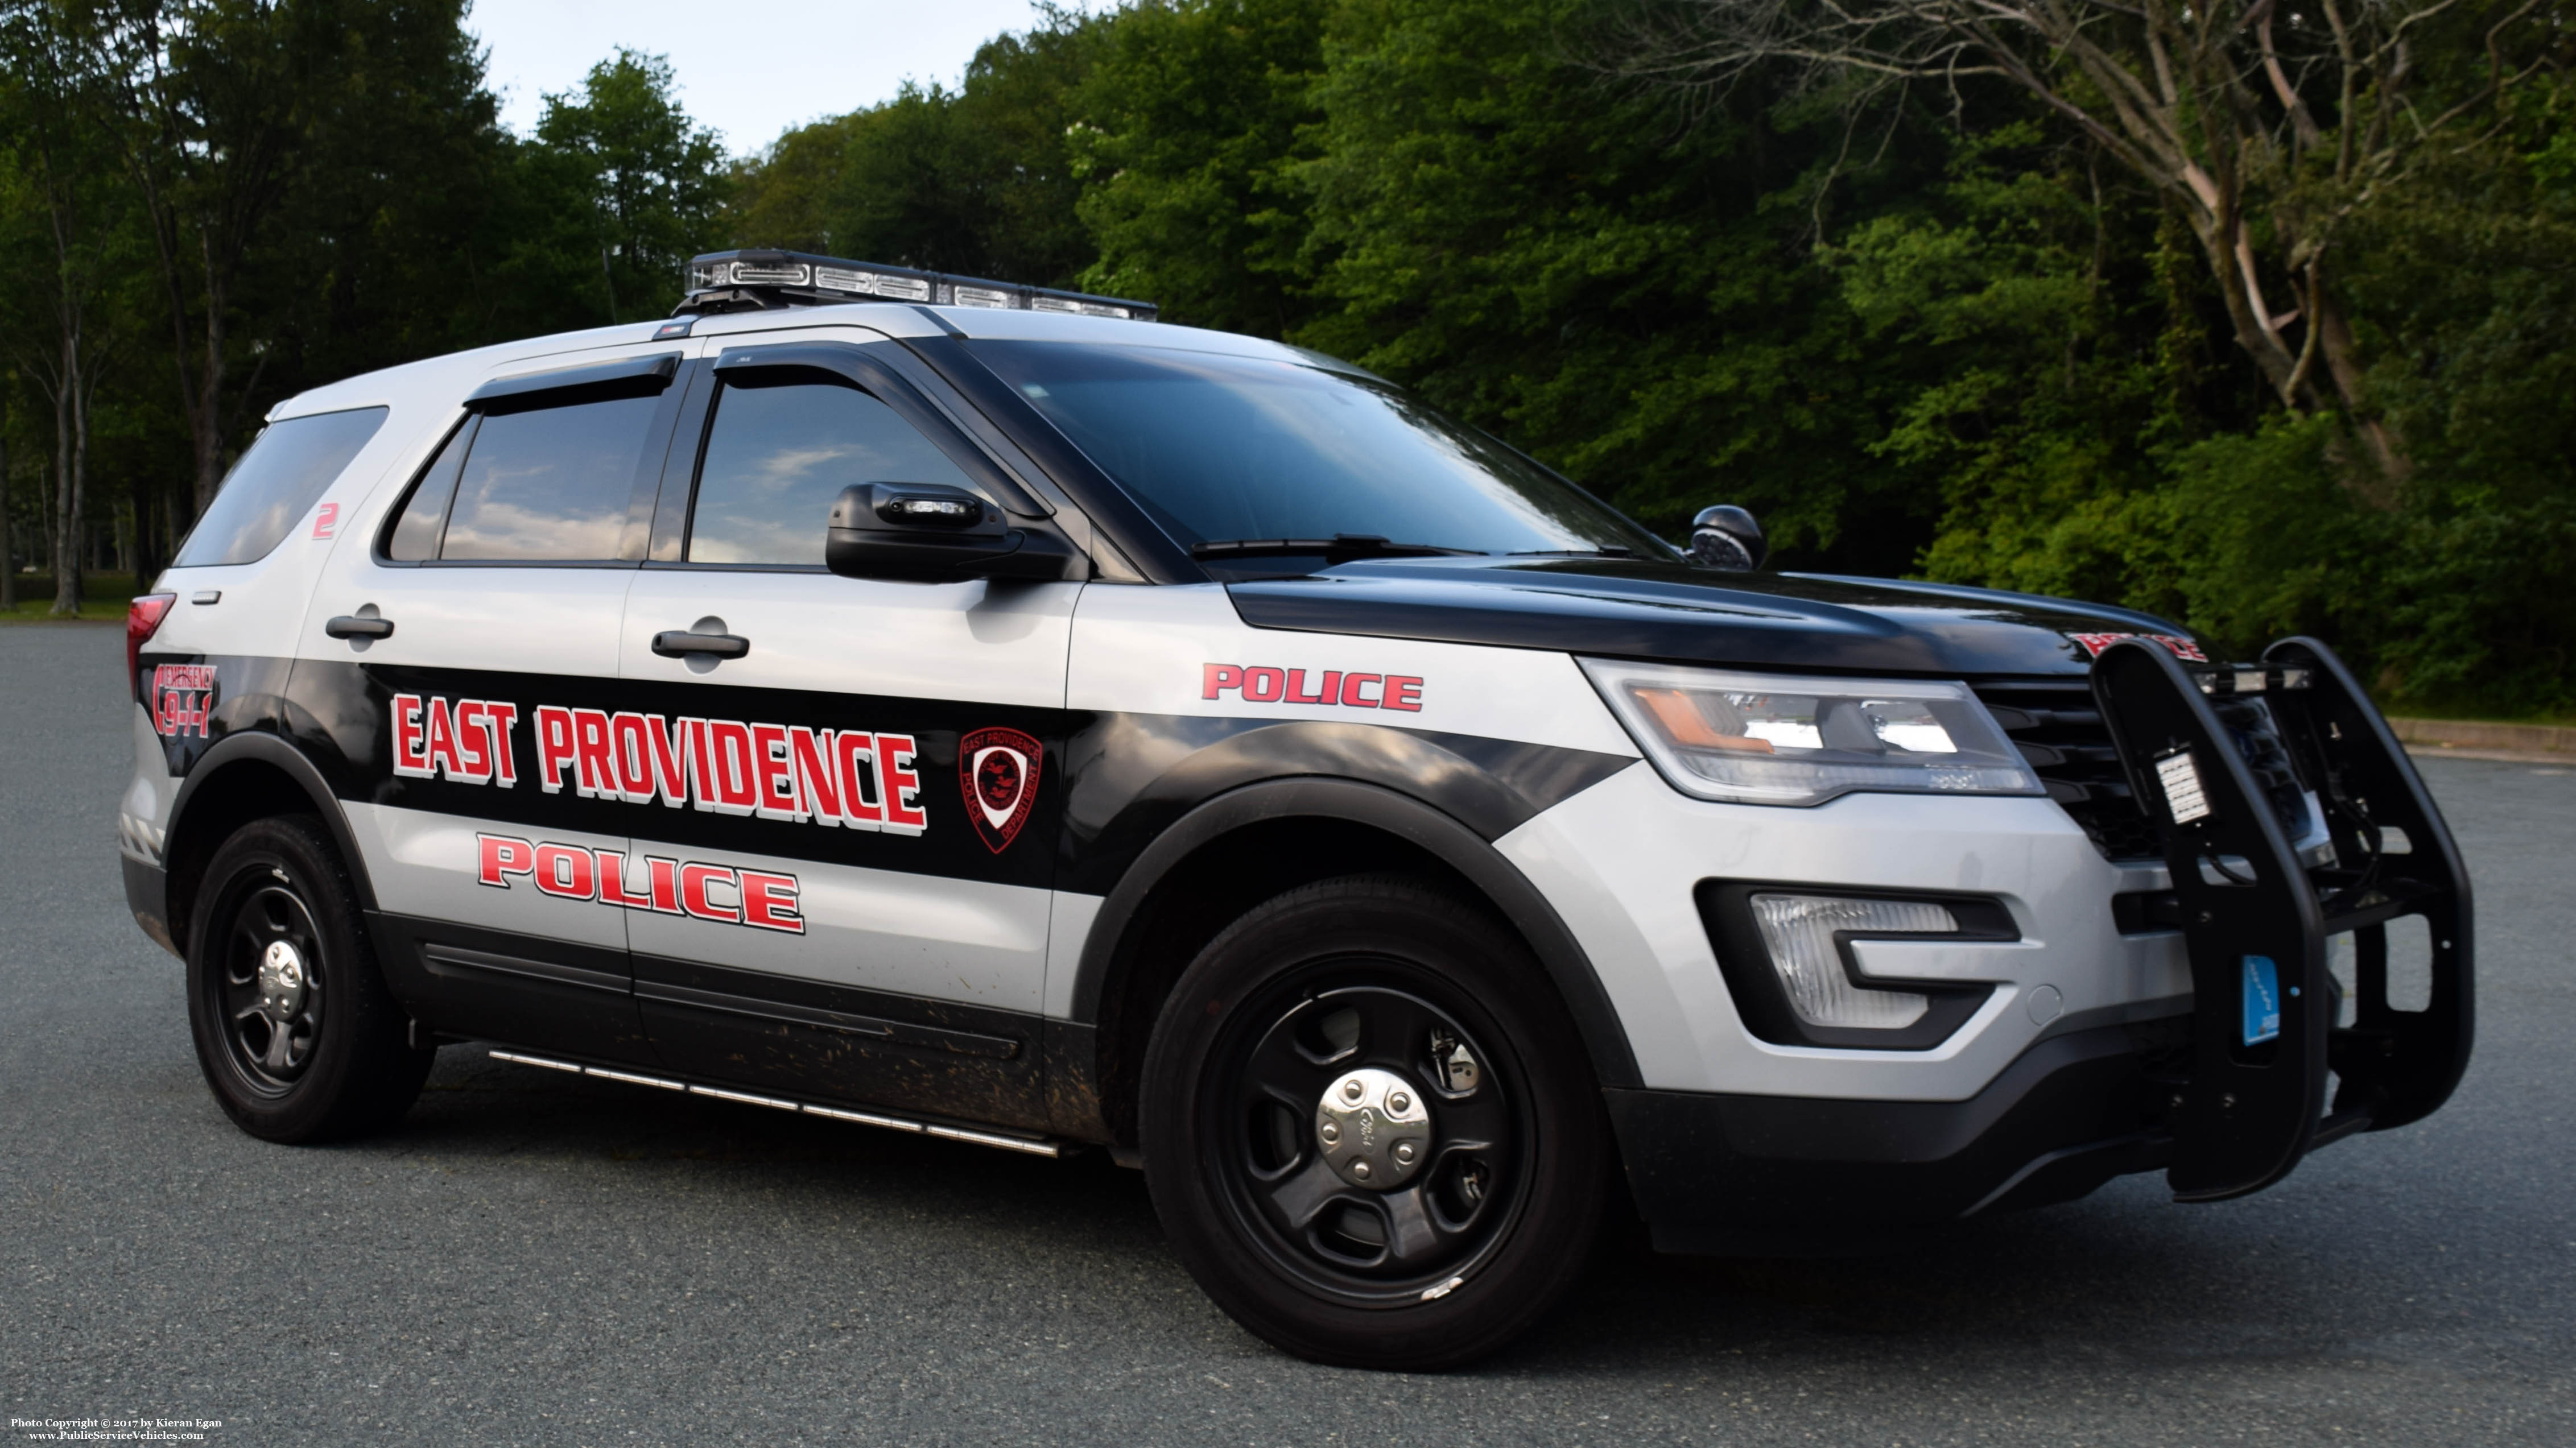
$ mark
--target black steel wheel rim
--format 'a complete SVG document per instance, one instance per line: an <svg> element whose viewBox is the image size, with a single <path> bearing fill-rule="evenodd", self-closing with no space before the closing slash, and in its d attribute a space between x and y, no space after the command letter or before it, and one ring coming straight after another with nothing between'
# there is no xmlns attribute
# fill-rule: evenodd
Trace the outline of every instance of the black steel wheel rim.
<svg viewBox="0 0 2576 1448"><path fill-rule="evenodd" d="M215 1021L224 1041L226 1059L242 1085L259 1094L274 1097L291 1090L309 1069L322 1027L325 998L320 933L310 908L281 870L268 866L236 887L238 898L226 917L221 936L209 944L218 953L206 984Z"/></svg>
<svg viewBox="0 0 2576 1448"><path fill-rule="evenodd" d="M1526 1081L1489 1018L1427 974L1391 958L1346 957L1310 965L1238 1008L1214 1048L1210 1086L1199 1098L1205 1169L1239 1229L1283 1274L1318 1295L1350 1305L1394 1308L1428 1300L1476 1269L1500 1246L1523 1211L1533 1147ZM1362 1069L1391 1073L1419 1091L1431 1123L1427 1150L1411 1176L1392 1186L1358 1186L1326 1164L1316 1125L1319 1101L1336 1082ZM1478 1071L1472 1087L1456 1091L1432 1053L1462 1047Z"/></svg>

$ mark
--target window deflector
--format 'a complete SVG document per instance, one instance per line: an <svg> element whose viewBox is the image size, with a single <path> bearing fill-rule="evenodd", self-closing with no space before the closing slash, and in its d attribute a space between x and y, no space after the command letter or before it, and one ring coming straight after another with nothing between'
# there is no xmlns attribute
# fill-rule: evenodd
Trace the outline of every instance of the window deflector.
<svg viewBox="0 0 2576 1448"><path fill-rule="evenodd" d="M716 358L713 370L718 378L749 369L790 368L833 373L881 400L954 459L1006 510L1024 517L1044 518L1055 510L1030 495L1018 482L972 447L946 445L956 429L905 380L851 346L826 343L790 344L729 349Z"/></svg>
<svg viewBox="0 0 2576 1448"><path fill-rule="evenodd" d="M631 568L643 561L655 521L654 507L675 424L683 415L687 389L669 386L684 371L681 353L668 352L491 379L465 399L466 412L395 501L371 551L372 561L381 567L561 568ZM454 559L437 556L408 560L391 556L393 539L422 489L445 462L461 468L477 443L483 419L495 413L540 411L594 402L658 396L659 402L646 428L622 538L615 557L596 559ZM452 479L450 494L440 505L433 535L437 553L444 553L445 532L455 503Z"/></svg>
<svg viewBox="0 0 2576 1448"><path fill-rule="evenodd" d="M597 392L604 396L652 395L665 389L677 375L681 354L666 352L492 378L480 385L466 399L465 405L473 411L493 411L557 405L586 398L558 395Z"/></svg>

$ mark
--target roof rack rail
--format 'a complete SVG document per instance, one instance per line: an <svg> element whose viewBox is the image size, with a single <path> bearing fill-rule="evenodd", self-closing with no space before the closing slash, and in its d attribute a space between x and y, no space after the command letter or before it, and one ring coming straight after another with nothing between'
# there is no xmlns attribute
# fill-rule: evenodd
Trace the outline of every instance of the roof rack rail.
<svg viewBox="0 0 2576 1448"><path fill-rule="evenodd" d="M685 268L686 294L672 315L694 315L870 301L893 301L937 305L1028 310L1149 321L1157 320L1158 306L1148 302L780 250L742 249L693 256Z"/></svg>

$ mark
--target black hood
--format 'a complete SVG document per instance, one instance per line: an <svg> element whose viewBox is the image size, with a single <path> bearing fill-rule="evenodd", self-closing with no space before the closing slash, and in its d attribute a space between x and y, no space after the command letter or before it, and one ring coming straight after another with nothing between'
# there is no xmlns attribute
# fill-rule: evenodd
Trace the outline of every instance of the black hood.
<svg viewBox="0 0 2576 1448"><path fill-rule="evenodd" d="M1806 574L1725 574L1651 559L1585 558L1407 558L1347 563L1308 575L1231 583L1228 589L1243 620L1256 627L1514 647L1703 664L1926 676L2079 675L2089 671L2091 653L2071 637L2076 634L2153 633L2189 637L2171 622L2128 610L2036 596L1935 584Z"/></svg>

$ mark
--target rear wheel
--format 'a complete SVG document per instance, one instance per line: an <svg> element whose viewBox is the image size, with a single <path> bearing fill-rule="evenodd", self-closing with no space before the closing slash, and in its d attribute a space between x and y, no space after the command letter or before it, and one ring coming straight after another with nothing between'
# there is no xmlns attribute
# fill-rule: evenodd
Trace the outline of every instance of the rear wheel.
<svg viewBox="0 0 2576 1448"><path fill-rule="evenodd" d="M284 815L247 824L218 848L202 883L189 937L188 978L191 1026L201 1067L218 1101L243 1131L272 1141L302 1143L352 1135L398 1119L417 1095L435 1053L408 1046L405 1014L385 986L366 936L353 884L331 842L315 821Z"/></svg>
<svg viewBox="0 0 2576 1448"><path fill-rule="evenodd" d="M1522 942L1483 913L1412 880L1352 876L1293 890L1249 912L1204 949L1170 996L1145 1060L1140 1125L1149 1188L1175 1252L1216 1303L1250 1330L1299 1356L1356 1366L1414 1370L1455 1366L1496 1349L1525 1330L1580 1281L1603 1209L1611 1152L1597 1089L1556 995Z"/></svg>

